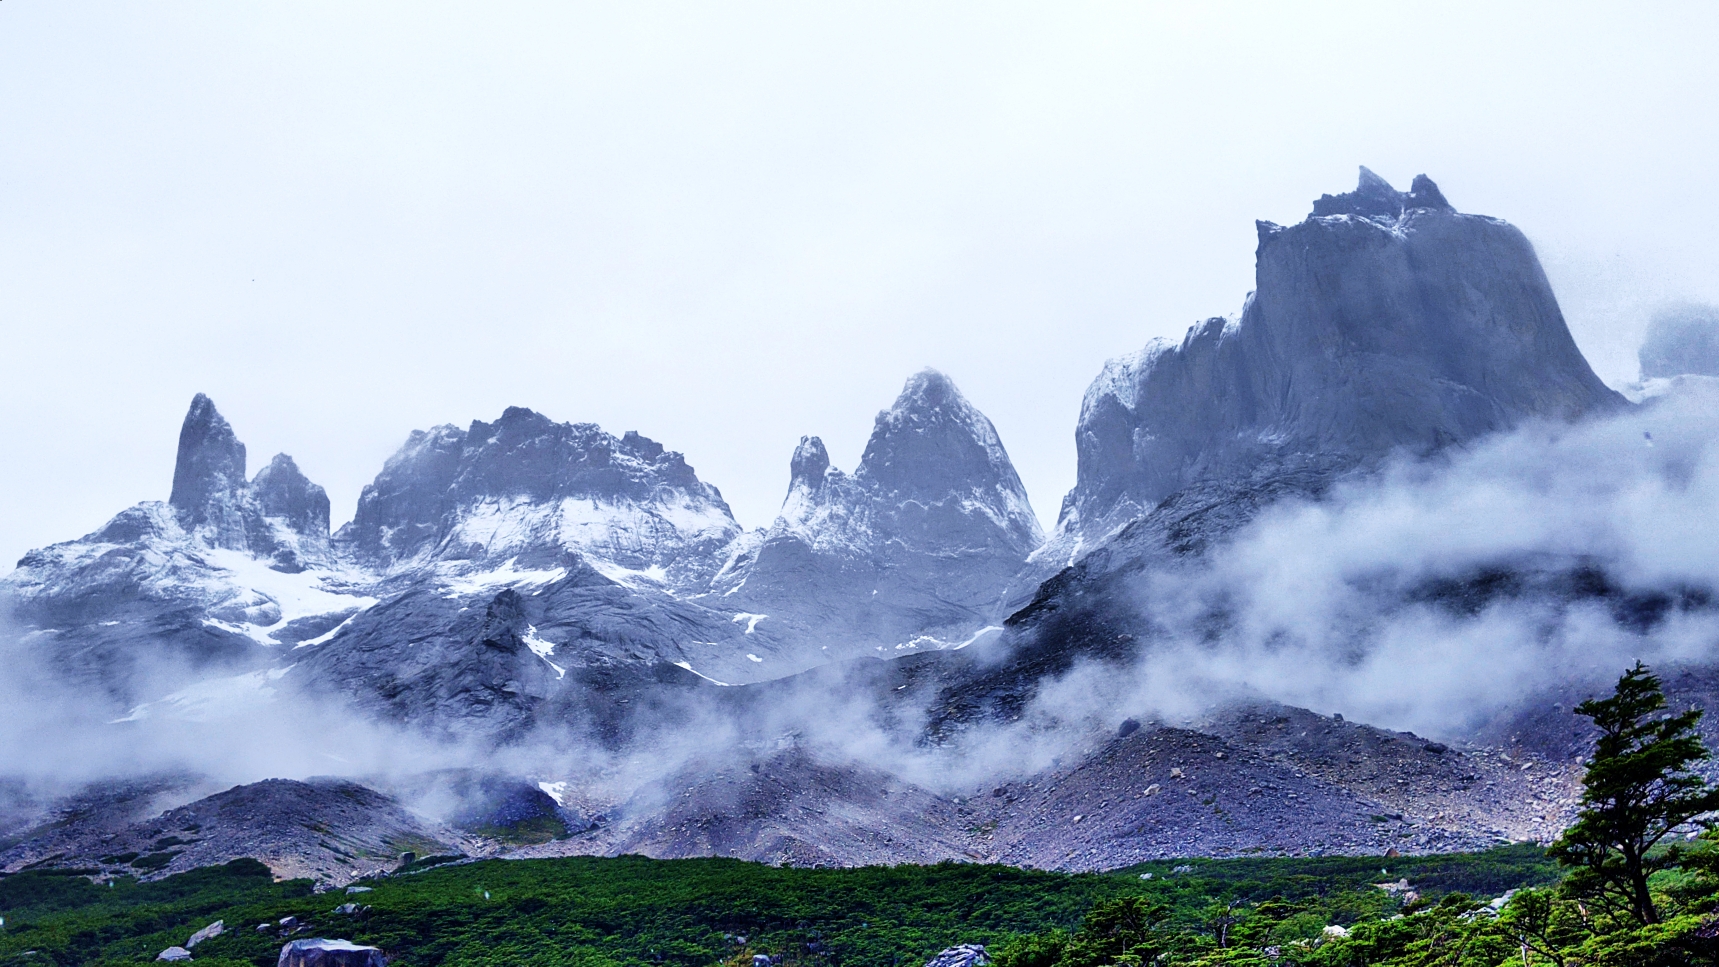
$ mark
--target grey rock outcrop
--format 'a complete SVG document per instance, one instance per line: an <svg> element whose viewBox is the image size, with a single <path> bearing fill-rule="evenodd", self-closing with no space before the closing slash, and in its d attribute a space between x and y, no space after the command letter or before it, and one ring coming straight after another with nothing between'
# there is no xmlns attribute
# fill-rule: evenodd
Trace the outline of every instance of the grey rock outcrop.
<svg viewBox="0 0 1719 967"><path fill-rule="evenodd" d="M273 556L286 567L302 567L302 557L324 552L329 530L329 502L324 489L305 478L290 456L280 453L248 483L246 477L246 449L208 395L196 394L182 425L169 504L188 533L210 547L248 551L261 556Z"/></svg>
<svg viewBox="0 0 1719 967"><path fill-rule="evenodd" d="M1191 328L1179 345L1157 340L1135 355L1110 361L1086 394L1077 430L1078 482L1062 504L1058 538L1064 549L1083 538L1090 545L1193 483L1291 471L1349 469L1397 452L1424 453L1537 419L1567 420L1628 405L1597 378L1574 343L1532 247L1522 233L1502 220L1456 212L1424 174L1403 194L1364 168L1357 191L1319 199L1310 218L1292 227L1258 223L1257 285L1238 319L1213 318Z"/></svg>
<svg viewBox="0 0 1719 967"><path fill-rule="evenodd" d="M353 522L340 533L372 567L393 571L443 561L544 563L577 553L608 575L681 589L701 589L723 562L726 548L741 532L719 490L699 480L682 455L632 431L618 438L591 424L558 423L528 409L512 407L494 423L474 422L466 431L446 425L415 432L362 493Z"/></svg>
<svg viewBox="0 0 1719 967"><path fill-rule="evenodd" d="M182 424L169 503L178 514L189 531L206 533L217 546L243 547L245 531L242 508L242 496L246 487L246 450L208 396L199 393L194 398Z"/></svg>
<svg viewBox="0 0 1719 967"><path fill-rule="evenodd" d="M350 579L284 578L313 568L328 576L335 561L328 534L329 506L326 493L302 474L289 456L281 454L247 483L245 447L208 397L200 394L192 402L182 427L170 499L136 504L83 538L31 551L0 582L0 601L17 627L46 637L35 646L36 653L74 682L126 706L140 698L133 685L142 676L164 691L179 681L246 668L267 660L266 647L319 635L372 600L350 587Z"/></svg>
<svg viewBox="0 0 1719 967"><path fill-rule="evenodd" d="M1682 375L1696 375L1719 377L1719 308L1699 305L1685 305L1666 309L1654 315L1638 355L1642 379L1672 378Z"/></svg>
<svg viewBox="0 0 1719 967"><path fill-rule="evenodd" d="M330 503L325 490L305 477L291 457L278 453L267 466L260 470L250 484L250 489L262 518L281 521L292 532L309 535L328 535L330 525Z"/></svg>
<svg viewBox="0 0 1719 967"><path fill-rule="evenodd" d="M743 543L714 582L724 601L792 627L824 659L954 646L999 618L999 592L1044 538L1022 484L993 426L943 374L928 369L912 376L890 409L880 412L858 467L851 475L833 467L821 439L803 437L790 462L790 483L780 516L767 531Z"/></svg>
<svg viewBox="0 0 1719 967"><path fill-rule="evenodd" d="M991 962L985 947L978 944L961 944L943 950L927 961L925 967L984 967Z"/></svg>
<svg viewBox="0 0 1719 967"><path fill-rule="evenodd" d="M188 961L193 959L190 951L182 947L173 946L165 949L159 953L155 959L159 961L171 962Z"/></svg>
<svg viewBox="0 0 1719 967"><path fill-rule="evenodd" d="M192 950L201 942L221 935L224 931L224 920L218 920L194 932L187 941L185 945L185 949Z"/></svg>
<svg viewBox="0 0 1719 967"><path fill-rule="evenodd" d="M385 967L387 960L381 948L356 944L344 939L311 938L292 941L283 946L277 962L277 967Z"/></svg>

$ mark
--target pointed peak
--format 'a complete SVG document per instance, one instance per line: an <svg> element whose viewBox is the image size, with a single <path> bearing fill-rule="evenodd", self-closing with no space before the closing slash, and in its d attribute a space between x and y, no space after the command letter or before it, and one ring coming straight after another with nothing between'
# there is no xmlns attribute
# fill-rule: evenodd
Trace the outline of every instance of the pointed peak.
<svg viewBox="0 0 1719 967"><path fill-rule="evenodd" d="M1454 212L1454 207L1447 201L1438 187L1428 176L1423 173L1414 178L1408 198L1408 207Z"/></svg>
<svg viewBox="0 0 1719 967"><path fill-rule="evenodd" d="M266 466L259 470L253 482L279 477L287 479L304 479L304 475L292 457L283 452L275 454Z"/></svg>
<svg viewBox="0 0 1719 967"><path fill-rule="evenodd" d="M895 409L900 409L907 405L919 404L935 407L950 399L964 400L952 380L938 370L927 367L909 377L896 401Z"/></svg>
<svg viewBox="0 0 1719 967"><path fill-rule="evenodd" d="M212 399L204 393L196 393L182 422L181 435L182 444L188 434L197 439L201 439L234 435L231 426L221 414Z"/></svg>
<svg viewBox="0 0 1719 967"><path fill-rule="evenodd" d="M231 497L245 486L246 448L237 438L232 428L207 395L198 393L193 399L181 427L173 483L169 502L190 525L200 524L209 518L211 505L230 503Z"/></svg>
<svg viewBox="0 0 1719 967"><path fill-rule="evenodd" d="M1424 174L1416 176L1410 192L1399 192L1386 180L1365 166L1360 166L1357 186L1354 191L1337 195L1323 194L1313 205L1312 217L1343 215L1395 218L1410 210L1422 209L1454 213L1454 209L1445 199L1431 179Z"/></svg>
<svg viewBox="0 0 1719 967"><path fill-rule="evenodd" d="M200 392L195 394L187 412L186 423L195 420L203 421L214 420L224 422L213 400L206 394Z"/></svg>
<svg viewBox="0 0 1719 967"><path fill-rule="evenodd" d="M872 439L873 445L881 436L912 429L921 432L933 426L959 427L961 434L989 439L995 436L987 420L966 399L949 377L935 369L926 368L910 376L891 407L877 413Z"/></svg>
<svg viewBox="0 0 1719 967"><path fill-rule="evenodd" d="M802 436L791 458L791 487L802 484L809 487L815 487L822 479L831 464L825 447L820 438L816 436Z"/></svg>
<svg viewBox="0 0 1719 967"><path fill-rule="evenodd" d="M284 519L294 531L310 536L325 537L329 531L330 504L324 489L307 478L288 454L281 453L274 456L268 465L258 471L251 483L251 493L264 516Z"/></svg>
<svg viewBox="0 0 1719 967"><path fill-rule="evenodd" d="M1385 179L1363 165L1359 167L1359 175L1357 189L1357 193L1378 194L1388 194L1392 196L1398 194L1392 185Z"/></svg>

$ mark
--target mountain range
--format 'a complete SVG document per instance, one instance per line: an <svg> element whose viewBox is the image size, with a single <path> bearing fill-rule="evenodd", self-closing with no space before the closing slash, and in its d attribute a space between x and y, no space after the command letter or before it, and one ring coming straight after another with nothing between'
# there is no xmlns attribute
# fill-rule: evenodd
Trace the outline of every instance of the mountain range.
<svg viewBox="0 0 1719 967"><path fill-rule="evenodd" d="M1583 732L1548 713L1614 672L1597 661L1550 676L1431 737L1296 706L1261 688L1206 678L1149 701L1145 681L1252 635L1268 644L1337 636L1338 668L1413 621L1466 630L1528 606L1551 635L1576 624L1609 641L1681 629L1672 684L1680 702L1703 702L1719 688L1713 660L1714 580L1647 578L1589 548L1462 558L1343 577L1347 607L1337 624L1260 628L1224 569L1294 508L1332 508L1401 474L1440 474L1503 440L1613 426L1702 393L1716 324L1661 324L1643 354L1645 378L1683 380L1638 406L1600 382L1576 346L1530 242L1503 220L1458 212L1424 174L1402 193L1364 168L1356 191L1322 197L1299 225L1258 224L1255 288L1240 310L1106 363L1084 397L1076 430L1078 481L1045 535L997 431L943 373L921 371L879 415L858 466L838 470L815 435L794 448L781 513L768 527L744 531L717 489L663 443L511 407L493 421L415 430L363 491L350 522L331 533L329 497L283 453L249 477L245 445L206 395L185 416L168 500L138 503L86 537L30 552L0 584L17 647L118 731L164 722L225 723L263 704L389 728L446 751L446 762L345 777L373 803L346 853L276 835L267 861L340 882L407 840L462 852L716 854L810 864L977 858L1084 870L1191 853L1441 850L1553 835L1573 805ZM174 807L203 817L202 798L315 812L317 799L355 801L331 780L221 792L192 769L125 780L145 792L7 785L0 866L85 863L111 873L109 838L149 839ZM260 848L210 818L152 876ZM511 835L521 811L560 830L548 838Z"/></svg>

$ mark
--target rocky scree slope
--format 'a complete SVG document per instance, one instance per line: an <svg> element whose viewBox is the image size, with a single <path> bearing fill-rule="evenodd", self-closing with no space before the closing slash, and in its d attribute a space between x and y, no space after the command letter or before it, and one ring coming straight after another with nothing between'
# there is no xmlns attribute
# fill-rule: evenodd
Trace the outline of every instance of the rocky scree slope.
<svg viewBox="0 0 1719 967"><path fill-rule="evenodd" d="M157 809L163 797L185 799L197 785L187 779L111 785L67 798L45 817L42 825L17 837L18 841L0 850L0 873L36 866L77 868L99 877L133 876L149 880L246 857L261 860L281 878L304 877L335 886L396 865L404 851L426 856L482 852L491 846L480 839L414 814L389 795L350 781L325 778L302 781L274 779L229 788L166 810Z"/></svg>

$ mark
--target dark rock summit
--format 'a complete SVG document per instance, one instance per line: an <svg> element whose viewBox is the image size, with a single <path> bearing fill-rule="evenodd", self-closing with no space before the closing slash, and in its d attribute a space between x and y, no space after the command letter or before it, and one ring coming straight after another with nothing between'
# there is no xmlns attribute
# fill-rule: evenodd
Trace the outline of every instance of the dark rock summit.
<svg viewBox="0 0 1719 967"><path fill-rule="evenodd" d="M169 503L189 530L206 532L221 546L243 546L244 524L240 500L246 487L246 450L208 396L199 393L194 398L182 424Z"/></svg>
<svg viewBox="0 0 1719 967"><path fill-rule="evenodd" d="M1290 227L1260 222L1255 288L1238 319L1213 318L1191 328L1179 345L1157 340L1139 353L1109 362L1086 394L1077 430L1078 481L1062 507L1058 536L1091 542L1195 482L1246 478L1279 469L1355 467L1399 451L1424 453L1537 419L1567 420L1627 405L1592 372L1570 334L1532 247L1517 229L1497 219L1457 213L1424 174L1403 194L1366 169L1355 192L1320 198L1308 220Z"/></svg>
<svg viewBox="0 0 1719 967"><path fill-rule="evenodd" d="M259 471L249 487L263 517L277 519L294 532L310 535L327 535L330 527L330 502L324 489L306 478L291 457L283 453L275 456L268 466Z"/></svg>
<svg viewBox="0 0 1719 967"><path fill-rule="evenodd" d="M182 425L169 504L186 531L208 546L271 556L288 568L301 568L304 552L319 550L329 535L330 506L325 491L304 476L290 456L279 453L250 483L246 479L246 449L208 395L196 394Z"/></svg>
<svg viewBox="0 0 1719 967"><path fill-rule="evenodd" d="M775 616L779 623L798 623L823 659L957 645L999 618L999 592L1043 539L1023 486L993 426L943 374L928 369L910 377L891 409L880 412L859 465L851 475L833 467L820 439L803 437L790 462L790 486L779 517L765 533L740 549L714 583L727 600L746 609Z"/></svg>
<svg viewBox="0 0 1719 967"><path fill-rule="evenodd" d="M633 431L618 439L593 424L557 423L528 409L513 407L494 423L474 422L467 431L445 425L414 432L362 494L353 522L340 533L371 566L390 570L438 561L554 561L570 552L582 554L607 573L634 576L681 588L699 587L721 566L726 547L741 531L717 488L700 481L681 455Z"/></svg>

